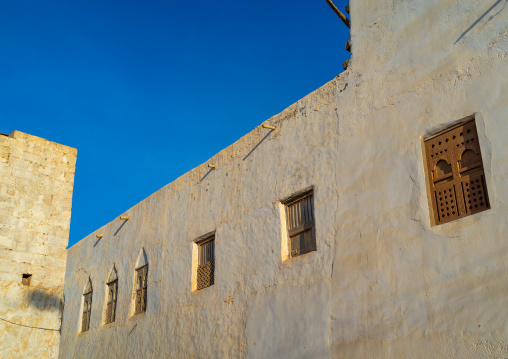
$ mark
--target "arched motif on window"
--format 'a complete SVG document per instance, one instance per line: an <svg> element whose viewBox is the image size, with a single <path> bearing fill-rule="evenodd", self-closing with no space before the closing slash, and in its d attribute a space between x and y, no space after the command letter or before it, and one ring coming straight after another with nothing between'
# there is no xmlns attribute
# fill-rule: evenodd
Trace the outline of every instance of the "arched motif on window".
<svg viewBox="0 0 508 359"><path fill-rule="evenodd" d="M92 302L92 298L93 290L91 278L89 277L84 289L83 294L83 298L84 304L83 302L82 324L82 332L85 332L89 330L91 314Z"/></svg>
<svg viewBox="0 0 508 359"><path fill-rule="evenodd" d="M437 162L437 163L434 170L434 178L437 179L441 178L452 173L452 168L450 164L446 161L442 159Z"/></svg>
<svg viewBox="0 0 508 359"><path fill-rule="evenodd" d="M474 118L460 123L425 140L424 141L429 183L430 200L434 217L435 224L442 224L486 210L490 208L487 191L485 175L478 138L477 130Z"/></svg>
<svg viewBox="0 0 508 359"><path fill-rule="evenodd" d="M113 323L116 317L116 309L118 286L118 281L117 270L114 264L110 272L107 282L107 297L106 320L106 324Z"/></svg>
<svg viewBox="0 0 508 359"><path fill-rule="evenodd" d="M135 298L135 314L142 313L146 312L147 302L147 291L148 281L147 283L148 275L148 263L147 256L144 249L141 249L136 264L136 269L135 273L136 277L135 284L135 289L136 293Z"/></svg>
<svg viewBox="0 0 508 359"><path fill-rule="evenodd" d="M478 163L481 161L481 158L477 155L475 151L471 149L466 149L462 154L461 159L459 162L459 167L461 168L465 168Z"/></svg>

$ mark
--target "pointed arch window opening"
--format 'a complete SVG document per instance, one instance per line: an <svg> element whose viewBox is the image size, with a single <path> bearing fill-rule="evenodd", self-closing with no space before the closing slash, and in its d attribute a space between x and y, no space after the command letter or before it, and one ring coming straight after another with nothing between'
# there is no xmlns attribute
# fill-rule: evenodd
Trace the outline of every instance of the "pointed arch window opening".
<svg viewBox="0 0 508 359"><path fill-rule="evenodd" d="M108 298L106 312L106 324L109 324L115 322L116 316L117 292L118 294L118 279L113 279L113 280L107 283L108 289Z"/></svg>
<svg viewBox="0 0 508 359"><path fill-rule="evenodd" d="M135 306L135 314L138 314L146 312L147 304L147 290L148 282L147 284L148 268L148 264L146 264L136 269L136 283Z"/></svg>
<svg viewBox="0 0 508 359"><path fill-rule="evenodd" d="M93 291L92 289L91 280L89 279L83 295L84 305L83 303L82 324L81 331L84 332L88 331L90 327L91 312Z"/></svg>

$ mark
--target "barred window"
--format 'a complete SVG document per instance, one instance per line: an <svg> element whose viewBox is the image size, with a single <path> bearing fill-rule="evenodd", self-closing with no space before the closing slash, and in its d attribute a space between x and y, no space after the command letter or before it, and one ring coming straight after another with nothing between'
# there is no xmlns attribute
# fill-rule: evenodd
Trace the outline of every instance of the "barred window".
<svg viewBox="0 0 508 359"><path fill-rule="evenodd" d="M215 256L215 236L214 234L210 236L198 242L197 241L198 249L198 253L197 282L197 289L199 290L214 285Z"/></svg>
<svg viewBox="0 0 508 359"><path fill-rule="evenodd" d="M285 206L287 223L287 228L289 239L289 251L292 258L316 250L315 230L313 204L313 192L312 190L292 197L282 202Z"/></svg>
<svg viewBox="0 0 508 359"><path fill-rule="evenodd" d="M142 313L146 312L147 298L147 282L148 268L148 264L136 269L136 295L135 310L135 314Z"/></svg>
<svg viewBox="0 0 508 359"><path fill-rule="evenodd" d="M490 208L482 159L475 120L474 119L440 133L425 140L424 144L427 163L427 173L429 181L431 204L436 224L442 224L486 210Z"/></svg>
<svg viewBox="0 0 508 359"><path fill-rule="evenodd" d="M114 281L107 283L108 287L108 298L106 312L106 324L112 323L115 322L116 310L117 297L118 285L118 280L114 280Z"/></svg>
<svg viewBox="0 0 508 359"><path fill-rule="evenodd" d="M85 332L89 330L91 314L92 302L92 293L93 295L92 288L90 282L87 286L83 295L84 301L82 319L82 332Z"/></svg>

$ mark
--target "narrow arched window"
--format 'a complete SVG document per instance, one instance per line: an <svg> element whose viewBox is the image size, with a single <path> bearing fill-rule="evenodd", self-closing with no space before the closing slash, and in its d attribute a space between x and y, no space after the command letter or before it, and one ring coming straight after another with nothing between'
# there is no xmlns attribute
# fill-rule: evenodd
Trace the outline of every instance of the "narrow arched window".
<svg viewBox="0 0 508 359"><path fill-rule="evenodd" d="M135 310L135 314L142 313L146 312L147 298L147 286L148 264L146 264L136 269L136 295Z"/></svg>
<svg viewBox="0 0 508 359"><path fill-rule="evenodd" d="M114 266L108 278L107 287L107 296L106 319L106 324L115 322L116 314L117 293L118 291L118 281L116 269Z"/></svg>
<svg viewBox="0 0 508 359"><path fill-rule="evenodd" d="M83 294L83 298L84 302L83 302L82 325L82 332L85 332L89 330L91 314L92 302L92 295L93 293L91 279L89 278Z"/></svg>

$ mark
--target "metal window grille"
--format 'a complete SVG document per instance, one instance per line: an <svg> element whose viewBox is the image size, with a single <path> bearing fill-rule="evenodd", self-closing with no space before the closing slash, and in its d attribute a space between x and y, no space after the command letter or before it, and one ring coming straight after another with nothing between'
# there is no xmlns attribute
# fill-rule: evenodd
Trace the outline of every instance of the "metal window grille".
<svg viewBox="0 0 508 359"><path fill-rule="evenodd" d="M118 280L115 280L107 284L108 286L108 298L106 312L106 324L112 323L115 321L116 311L117 294L118 286Z"/></svg>
<svg viewBox="0 0 508 359"><path fill-rule="evenodd" d="M286 209L287 227L289 239L290 253L291 257L298 256L316 250L316 246L314 222L313 199L313 192L312 190L293 197L283 202Z"/></svg>
<svg viewBox="0 0 508 359"><path fill-rule="evenodd" d="M89 330L91 313L92 301L92 296L93 292L91 291L89 292L84 294L84 302L82 320L82 332L85 332Z"/></svg>
<svg viewBox="0 0 508 359"><path fill-rule="evenodd" d="M474 119L424 141L427 164L427 168L432 206L436 224L442 224L486 210L490 208L485 179L483 164L475 121Z"/></svg>
<svg viewBox="0 0 508 359"><path fill-rule="evenodd" d="M136 269L136 295L135 310L135 314L146 312L147 298L147 284L148 264Z"/></svg>
<svg viewBox="0 0 508 359"><path fill-rule="evenodd" d="M198 254L199 256L197 272L197 288L198 290L214 285L215 255L215 236L213 235L197 243L198 245Z"/></svg>

